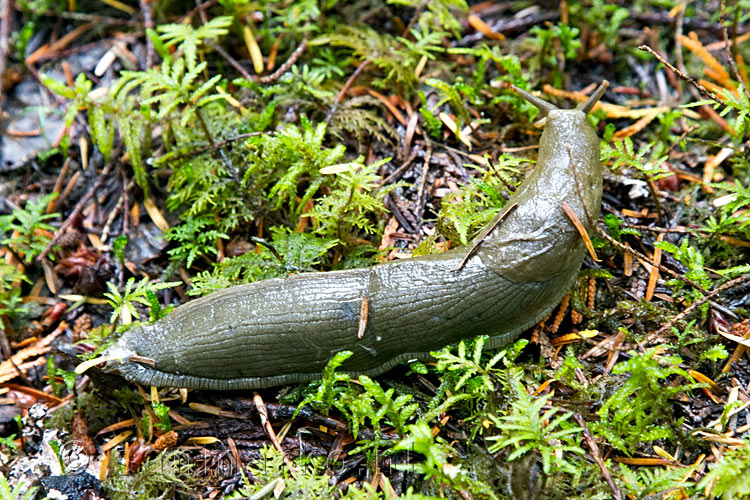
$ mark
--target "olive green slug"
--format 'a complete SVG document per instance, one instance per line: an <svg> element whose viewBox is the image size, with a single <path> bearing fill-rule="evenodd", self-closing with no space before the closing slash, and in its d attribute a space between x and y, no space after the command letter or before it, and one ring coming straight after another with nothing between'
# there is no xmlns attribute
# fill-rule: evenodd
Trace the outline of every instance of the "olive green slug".
<svg viewBox="0 0 750 500"><path fill-rule="evenodd" d="M585 116L605 92L608 82L603 82L587 101L574 110L564 110L514 87L516 92L540 109L543 126L537 163L503 210L469 246L438 254L381 264L370 268L317 273L307 273L231 287L183 305L155 323L141 325L126 332L105 354L109 359L106 370L120 372L127 380L145 385L223 390L267 387L316 379L335 353L345 350L354 352L339 369L353 375L382 373L404 361L429 357L429 352L474 335L489 334L491 347L501 347L544 318L559 303L577 277L585 252L582 238L561 206L566 202L589 232L599 215L602 190L599 139Z"/></svg>

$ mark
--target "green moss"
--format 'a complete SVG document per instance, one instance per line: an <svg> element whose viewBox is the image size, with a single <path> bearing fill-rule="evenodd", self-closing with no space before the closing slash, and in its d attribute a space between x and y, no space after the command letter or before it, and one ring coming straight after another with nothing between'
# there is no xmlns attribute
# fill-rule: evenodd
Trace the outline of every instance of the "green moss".
<svg viewBox="0 0 750 500"><path fill-rule="evenodd" d="M675 419L670 399L679 394L703 386L693 382L692 376L679 366L683 362L678 356L660 356L658 348L652 348L641 355L631 351L629 360L618 363L611 372L616 375L630 372L629 376L621 386L611 394L598 411L600 420L591 424L592 430L606 439L614 447L628 454L632 454L640 444L653 442L660 439L675 439L682 436L682 419ZM667 384L667 381L677 377L688 383Z"/></svg>

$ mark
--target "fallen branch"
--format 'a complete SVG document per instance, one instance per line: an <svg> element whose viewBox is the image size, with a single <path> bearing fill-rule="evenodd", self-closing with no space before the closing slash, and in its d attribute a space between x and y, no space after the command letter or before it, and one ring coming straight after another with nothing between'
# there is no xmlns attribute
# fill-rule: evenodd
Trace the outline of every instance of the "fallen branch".
<svg viewBox="0 0 750 500"><path fill-rule="evenodd" d="M707 302L718 295L747 281L750 281L750 274L738 277L723 284L710 292L706 295L689 306L682 312L678 314L656 331L651 334L649 334L645 340L638 345L641 345L647 343L664 333L677 323Z"/></svg>

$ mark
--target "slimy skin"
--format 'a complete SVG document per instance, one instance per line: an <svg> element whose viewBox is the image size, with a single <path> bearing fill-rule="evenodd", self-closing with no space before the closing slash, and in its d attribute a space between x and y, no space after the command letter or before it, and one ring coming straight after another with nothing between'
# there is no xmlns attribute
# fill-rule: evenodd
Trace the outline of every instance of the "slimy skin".
<svg viewBox="0 0 750 500"><path fill-rule="evenodd" d="M590 99L576 110L562 110L520 90L514 90L540 109L544 122L537 164L507 203L514 207L501 218L499 214L469 246L475 252L461 266L469 248L460 248L439 254L382 264L370 268L318 273L307 273L231 287L182 305L161 320L128 330L105 354L119 359L108 363L107 369L119 371L127 380L145 385L221 390L260 388L318 379L327 362L338 352L346 350L354 352L338 370L352 374L378 375L409 359L429 358L429 352L480 334L489 335L491 348L506 344L551 313L576 279L585 253L583 239L561 207L566 202L589 232L599 216L602 188L599 141L586 116L608 86L604 81ZM365 328L360 338L362 296L368 301ZM153 360L152 364L130 361L131 355Z"/></svg>

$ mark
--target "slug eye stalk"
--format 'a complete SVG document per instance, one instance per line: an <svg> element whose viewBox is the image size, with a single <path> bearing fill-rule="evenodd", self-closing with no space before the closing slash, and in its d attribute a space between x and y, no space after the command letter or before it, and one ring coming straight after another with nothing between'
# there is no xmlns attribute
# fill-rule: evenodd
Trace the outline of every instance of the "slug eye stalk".
<svg viewBox="0 0 750 500"><path fill-rule="evenodd" d="M540 98L535 96L520 88L512 84L511 83L510 87L513 91L530 103L537 107L540 112L540 118L545 118L550 111L559 109L558 107Z"/></svg>
<svg viewBox="0 0 750 500"><path fill-rule="evenodd" d="M577 109L587 114L590 112L603 95L609 84L608 80L603 80L599 86L589 98L586 102L582 103Z"/></svg>

